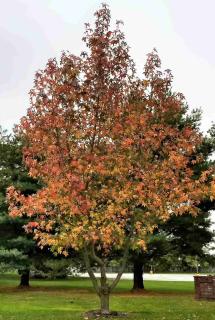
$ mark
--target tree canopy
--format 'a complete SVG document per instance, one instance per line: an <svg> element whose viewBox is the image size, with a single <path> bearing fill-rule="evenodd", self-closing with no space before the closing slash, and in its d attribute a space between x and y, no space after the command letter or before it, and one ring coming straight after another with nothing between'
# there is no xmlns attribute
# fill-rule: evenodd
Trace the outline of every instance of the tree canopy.
<svg viewBox="0 0 215 320"><path fill-rule="evenodd" d="M55 250L66 255L69 247L84 251L85 262L96 290L101 298L101 311L108 314L109 308L107 296L120 279L121 272L110 286L106 280L105 267L106 263L105 256L114 249L124 248L122 272L130 248L145 246L145 235L153 230L159 221L165 221L173 214L181 215L188 212L194 215L198 213L198 205L201 199L213 196L213 187L206 182L210 174L209 170L203 170L200 176L193 179L194 173L189 160L193 155L193 163L201 162L201 156L196 156L196 151L202 140L201 133L187 122L182 129L176 125L178 117L186 117L185 99L183 95L172 90L172 76L169 70L162 72L160 60L155 50L148 55L143 79L138 78L119 22L114 30L110 30L110 9L105 4L95 14L95 25L94 29L87 23L84 39L87 49L78 57L66 52L63 53L59 62L55 59L50 59L44 70L40 70L35 74L34 86L30 93L30 107L17 128L18 134L25 140L24 157L31 176L42 181L45 186L34 195L26 196L12 187L8 189L8 199L12 216L25 216L32 217L32 221L26 226L26 230L32 231L40 246L49 245ZM90 260L96 261L101 269L101 286L99 286L91 268Z"/></svg>

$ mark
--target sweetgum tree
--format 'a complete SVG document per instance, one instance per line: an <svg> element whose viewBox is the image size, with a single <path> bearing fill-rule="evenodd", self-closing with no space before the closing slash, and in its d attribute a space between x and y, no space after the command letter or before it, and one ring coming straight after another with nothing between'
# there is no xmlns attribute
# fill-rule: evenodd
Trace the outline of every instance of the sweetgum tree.
<svg viewBox="0 0 215 320"><path fill-rule="evenodd" d="M146 234L152 231L158 222L168 219L172 214L182 214L188 211L195 215L199 201L213 191L205 183L209 173L205 170L200 177L192 180L193 172L188 164L190 157L201 142L201 134L187 124L182 130L175 125L178 116L184 112L184 99L181 94L171 93L172 76L168 71L163 74L160 70L160 61L155 51L149 55L145 68L145 79L136 79L133 61L130 59L128 47L118 22L115 30L110 31L110 10L104 5L95 14L95 26L93 30L87 23L84 39L87 50L78 57L64 52L59 63L56 59L49 60L45 69L36 73L34 86L30 93L30 107L25 117L21 121L18 131L25 141L24 157L31 176L43 181L44 187L34 195L26 197L12 187L8 191L11 215L32 217L32 221L25 229L32 231L40 246L50 246L55 250L66 255L70 247L83 252L86 267L95 289L101 300L101 314L109 314L109 295L120 279L127 260L129 248L144 247ZM121 270L112 282L107 282L106 271L107 257L112 251L120 249L123 253ZM92 267L93 262L100 266L101 278L96 280ZM198 156L193 161L199 162Z"/></svg>

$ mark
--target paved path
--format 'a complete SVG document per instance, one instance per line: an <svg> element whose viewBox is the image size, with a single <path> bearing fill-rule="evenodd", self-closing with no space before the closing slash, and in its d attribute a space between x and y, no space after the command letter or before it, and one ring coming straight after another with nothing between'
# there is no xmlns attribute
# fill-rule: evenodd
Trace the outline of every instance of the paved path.
<svg viewBox="0 0 215 320"><path fill-rule="evenodd" d="M145 273L144 276L144 280L148 280L167 281L194 281L193 277L195 274L154 274ZM133 274L131 273L125 273L122 275L122 279L126 279L131 280L133 279ZM117 274L115 273L108 273L107 276L109 278L115 278ZM79 276L82 277L89 277L87 273L81 273L77 275ZM99 273L95 273L96 278L97 277L101 277Z"/></svg>

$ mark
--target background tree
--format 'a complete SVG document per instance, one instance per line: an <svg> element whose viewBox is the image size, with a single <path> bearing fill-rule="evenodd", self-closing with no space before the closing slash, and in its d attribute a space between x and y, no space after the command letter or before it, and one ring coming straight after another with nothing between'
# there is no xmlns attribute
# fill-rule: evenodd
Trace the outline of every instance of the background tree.
<svg viewBox="0 0 215 320"><path fill-rule="evenodd" d="M146 269L147 270L154 273L154 263L162 257L170 252L171 252L172 246L168 238L166 233L156 230L153 234L147 237L147 245L146 250L135 250L130 252L130 262L133 266L133 283L132 290L136 291L137 290L141 290L145 289L145 287L143 275Z"/></svg>
<svg viewBox="0 0 215 320"><path fill-rule="evenodd" d="M171 93L172 77L169 72L162 74L160 70L160 61L154 52L148 56L145 71L146 79L140 80L135 78L133 62L130 57L127 44L117 22L116 30L110 31L110 10L105 4L95 14L96 18L94 30L87 23L84 41L87 46L87 52L82 53L81 58L63 52L60 62L55 59L50 59L45 69L36 73L35 84L30 94L31 104L26 117L23 118L18 129L19 134L25 142L24 156L32 177L41 179L45 186L34 195L27 197L11 188L7 190L10 204L11 215L33 217L26 229L34 232L34 236L41 247L48 245L58 252L67 255L70 247L82 251L86 266L94 287L101 299L101 314L109 314L109 295L120 279L127 261L129 248L144 247L146 234L152 231L159 221L167 220L173 213L181 215L188 211L192 214L197 214L199 200L213 191L205 182L209 173L205 170L200 178L193 179L193 170L189 166L189 159L201 142L201 133L187 125L181 130L174 126L174 121L184 110L184 99L181 94ZM107 257L110 252L119 248L123 251L122 266L115 280L109 283L106 274ZM101 277L98 282L93 272L92 261L100 267Z"/></svg>
<svg viewBox="0 0 215 320"><path fill-rule="evenodd" d="M21 276L20 286L29 286L29 275L32 257L39 248L36 247L36 244L31 235L27 235L24 230L23 227L28 221L17 217L13 218L8 215L8 206L6 202L6 190L12 184L22 191L22 193L26 195L31 194L37 191L39 186L36 180L28 176L27 172L22 162L22 142L16 137L7 133L7 132L1 129L0 134L0 214L0 260L2 268L9 268L18 270Z"/></svg>
<svg viewBox="0 0 215 320"><path fill-rule="evenodd" d="M6 189L12 184L21 190L22 194L27 195L35 193L42 185L36 180L30 177L22 161L22 141L12 134L8 134L7 131L0 129L0 215L0 267L2 272L9 269L18 271L20 275L20 287L28 287L30 271L35 275L43 277L65 277L70 272L68 268L70 265L74 268L80 269L78 259L70 249L70 258L66 258L63 256L53 256L53 255L48 248L41 250L33 239L32 235L26 233L24 229L25 224L29 221L29 217L25 219L17 217L13 218L8 215L8 206L6 202Z"/></svg>
<svg viewBox="0 0 215 320"><path fill-rule="evenodd" d="M189 271L190 268L189 259L193 261L197 259L206 261L211 260L210 254L207 253L204 249L213 241L214 233L211 227L210 211L214 210L215 202L209 199L205 199L199 202L199 213L196 217L189 214L181 216L173 216L167 221L159 225L154 235L150 237L147 247L148 247L146 252L134 251L131 255L131 262L133 262L133 271L134 275L133 288L135 290L139 290L144 288L143 274L144 266L148 269L152 261L159 261L160 265L162 262L167 271L168 270L177 271L173 268L178 266L178 257L180 257L180 268L184 271ZM199 177L203 171L214 167L214 160L211 159L215 149L215 143L214 124L204 137L203 136L202 142L196 151L199 157L201 157L201 162L192 164L193 154L190 159L190 164L194 170L194 174L193 178ZM183 129L188 122L192 128L200 128L201 116L201 111L197 109L190 114L177 119L176 125L180 128ZM211 183L209 179L207 183Z"/></svg>

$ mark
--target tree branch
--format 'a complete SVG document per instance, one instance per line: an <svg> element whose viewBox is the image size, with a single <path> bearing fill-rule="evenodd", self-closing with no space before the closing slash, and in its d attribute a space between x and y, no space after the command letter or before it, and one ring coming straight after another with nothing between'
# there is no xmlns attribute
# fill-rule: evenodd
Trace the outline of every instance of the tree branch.
<svg viewBox="0 0 215 320"><path fill-rule="evenodd" d="M126 242L125 243L125 247L122 260L122 264L120 270L117 275L117 276L113 281L109 287L110 291L111 291L115 288L119 281L120 280L125 268L127 262L129 251L130 238L127 238Z"/></svg>
<svg viewBox="0 0 215 320"><path fill-rule="evenodd" d="M104 264L105 264L103 260L96 255L95 250L93 243L90 245L90 254L93 260L98 263L100 267L104 266Z"/></svg>
<svg viewBox="0 0 215 320"><path fill-rule="evenodd" d="M101 279L100 277L101 288L99 289L103 290L105 290L104 289L109 291L109 287L107 283L106 270L106 266L104 261L96 255L95 250L93 243L92 243L90 247L90 254L92 259L96 262L97 262L100 267L100 269Z"/></svg>
<svg viewBox="0 0 215 320"><path fill-rule="evenodd" d="M87 248L86 247L85 245L83 252L83 256L85 263L87 271L92 282L96 292L97 292L98 296L100 293L98 282L95 276L93 271L92 270L90 263L90 261Z"/></svg>

